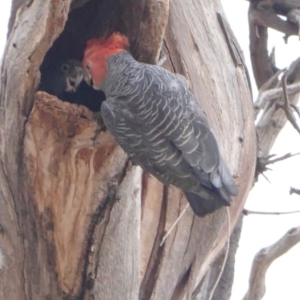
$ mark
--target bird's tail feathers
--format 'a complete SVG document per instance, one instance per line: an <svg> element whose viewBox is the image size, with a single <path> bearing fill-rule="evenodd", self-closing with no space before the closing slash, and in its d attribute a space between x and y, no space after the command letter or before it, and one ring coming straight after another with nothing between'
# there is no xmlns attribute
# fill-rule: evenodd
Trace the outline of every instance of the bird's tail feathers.
<svg viewBox="0 0 300 300"><path fill-rule="evenodd" d="M218 172L222 182L222 189L227 193L229 197L232 196L236 196L238 193L237 187L235 182L231 175L231 174L226 164L222 158L221 157L220 167L219 165Z"/></svg>
<svg viewBox="0 0 300 300"><path fill-rule="evenodd" d="M185 192L185 195L193 210L195 214L201 217L205 216L205 215L213 212L223 206L229 206L230 202L227 201L216 194L213 197L212 195L207 198L205 198L191 192Z"/></svg>

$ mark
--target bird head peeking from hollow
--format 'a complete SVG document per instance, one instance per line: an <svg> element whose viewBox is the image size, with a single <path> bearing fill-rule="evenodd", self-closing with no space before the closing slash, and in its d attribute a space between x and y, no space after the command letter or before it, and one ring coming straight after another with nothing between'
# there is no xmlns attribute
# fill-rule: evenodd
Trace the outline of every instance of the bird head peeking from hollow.
<svg viewBox="0 0 300 300"><path fill-rule="evenodd" d="M65 92L74 93L76 92L83 79L83 73L80 61L74 59L70 59L62 63L60 70L64 74L65 78Z"/></svg>
<svg viewBox="0 0 300 300"><path fill-rule="evenodd" d="M96 90L100 90L102 82L107 73L107 62L108 58L112 56L129 48L129 43L128 38L124 35L116 32L107 39L93 39L88 41L84 54L83 64L84 76L84 80Z"/></svg>

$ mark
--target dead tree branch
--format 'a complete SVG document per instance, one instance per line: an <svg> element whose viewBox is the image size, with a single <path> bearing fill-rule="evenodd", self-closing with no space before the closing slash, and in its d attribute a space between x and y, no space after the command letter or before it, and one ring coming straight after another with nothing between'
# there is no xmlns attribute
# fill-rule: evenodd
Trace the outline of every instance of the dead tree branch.
<svg viewBox="0 0 300 300"><path fill-rule="evenodd" d="M292 11L291 9L287 15L287 19L292 23L296 24L298 27L298 35L300 40L300 9L292 9Z"/></svg>
<svg viewBox="0 0 300 300"><path fill-rule="evenodd" d="M272 159L275 155L276 154L272 154L265 157L259 157L257 158L256 171L256 179L260 174L264 175L263 173L268 170L271 170L266 166L272 164L273 164L277 162L285 160L292 157L296 156L300 154L300 152L292 154L293 153L288 153L282 156ZM267 177L266 179L268 180Z"/></svg>
<svg viewBox="0 0 300 300"><path fill-rule="evenodd" d="M265 283L265 276L268 269L271 264L279 257L284 254L294 246L300 242L300 226L295 228L290 229L282 238L272 245L266 248L261 249L256 255L254 259L251 271L249 282L249 288L243 300L258 300L262 299L264 295L266 290Z"/></svg>
<svg viewBox="0 0 300 300"><path fill-rule="evenodd" d="M268 1L269 6L262 6L267 1L252 1L250 5L248 14L250 37L250 52L253 71L257 86L259 88L275 74L277 70L273 60L268 54L267 44L268 40L268 35L267 28L272 28L278 31L285 33L286 37L299 34L297 25L285 20L281 19L277 14L275 7L272 2Z"/></svg>
<svg viewBox="0 0 300 300"><path fill-rule="evenodd" d="M280 87L279 88L275 88L266 90L261 92L260 90L258 97L254 104L255 112L255 116L256 118L258 114L262 108L264 108L267 102L273 100L278 99L278 98L283 96L283 89L284 88ZM286 91L288 95L292 95L296 94L300 92L300 83L296 83L294 84L289 85L286 87ZM274 76L276 75L276 79L277 78L279 74L277 72ZM282 72L282 70L279 71Z"/></svg>
<svg viewBox="0 0 300 300"><path fill-rule="evenodd" d="M290 187L290 196L292 194L296 194L300 195L300 189L295 189L297 188Z"/></svg>
<svg viewBox="0 0 300 300"><path fill-rule="evenodd" d="M300 113L297 107L298 97L300 90L299 78L300 80L299 63L299 59L292 64L289 71L282 80L282 87L279 88L280 79L278 78L282 71L277 69L274 57L274 52L269 55L267 46L268 42L268 28L272 28L284 33L287 41L288 37L292 35L298 35L299 27L299 21L293 22L291 18L284 20L280 16L287 16L288 12L296 8L292 5L300 5L294 1L291 5L291 1L269 0L262 0L258 1L252 0L249 9L250 52L253 71L256 83L259 90L259 94L254 105L256 119L261 111L261 113L256 125L260 151L260 156L257 160L257 175L267 170L267 165L284 160L297 154L289 154L274 158L274 155L269 155L271 149L279 133L288 119L300 134L299 128L293 112ZM300 227L295 229L290 230L285 236L272 246L261 250L256 256L253 265L249 282L249 289L243 299L246 300L258 300L262 298L265 293L265 275L268 268L275 259L286 252L297 243L300 241ZM299 213L300 211L286 212L259 212L244 210L244 215L253 214L262 214L275 215L295 213ZM288 94L291 99L288 99Z"/></svg>
<svg viewBox="0 0 300 300"><path fill-rule="evenodd" d="M282 82L283 96L284 102L283 104L279 103L277 103L277 107L283 109L288 120L300 135L300 128L298 124L297 123L295 116L293 115L293 111L291 105L290 105L288 96L287 91L286 79L287 73L285 73L282 78Z"/></svg>
<svg viewBox="0 0 300 300"><path fill-rule="evenodd" d="M255 103L256 109L256 118L261 108L263 110L258 120L256 125L261 157L268 157L269 152L275 141L277 136L287 121L286 113L282 110L277 109L284 103L283 94L284 92L283 87L270 89L270 87L278 85L279 81L276 84L276 78L278 78L279 72L277 72L271 79L261 86L260 92L258 98ZM297 91L298 91L300 83L300 60L299 58L292 62L287 72L286 81L289 85L286 89L286 93L290 95L289 108L294 110L300 116L299 108L296 105L299 99ZM295 120L292 110L290 111L290 112ZM294 123L297 124L296 119ZM262 172L257 172L258 174Z"/></svg>
<svg viewBox="0 0 300 300"><path fill-rule="evenodd" d="M243 212L243 214L247 216L251 214L268 215L280 215L291 214L300 213L300 210L295 211L283 212L268 212L254 211L246 209L244 209Z"/></svg>
<svg viewBox="0 0 300 300"><path fill-rule="evenodd" d="M269 159L266 163L266 165L271 164L273 164L280 161L296 156L300 154L300 152L296 153L293 154L289 153L288 153L284 155L274 159ZM269 158L273 157L275 155L270 155Z"/></svg>

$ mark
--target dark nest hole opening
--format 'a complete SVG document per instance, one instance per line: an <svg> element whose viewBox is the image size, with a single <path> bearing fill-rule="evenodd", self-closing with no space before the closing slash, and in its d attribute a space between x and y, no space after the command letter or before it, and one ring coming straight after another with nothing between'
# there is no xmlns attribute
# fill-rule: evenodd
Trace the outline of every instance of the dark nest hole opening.
<svg viewBox="0 0 300 300"><path fill-rule="evenodd" d="M85 106L89 109L94 112L100 111L101 104L105 99L105 94L101 91L97 91L86 84L83 79L76 92L66 91L66 79L64 73L67 69L65 62L71 59L76 60L79 66L83 58L83 54L87 41L92 38L104 37L109 35L113 32L118 31L130 35L128 31L128 20L133 19L129 16L132 15L132 4L122 0L73 0L68 18L63 31L53 44L46 54L40 69L41 73L41 81L39 89L45 91L58 97L60 100Z"/></svg>

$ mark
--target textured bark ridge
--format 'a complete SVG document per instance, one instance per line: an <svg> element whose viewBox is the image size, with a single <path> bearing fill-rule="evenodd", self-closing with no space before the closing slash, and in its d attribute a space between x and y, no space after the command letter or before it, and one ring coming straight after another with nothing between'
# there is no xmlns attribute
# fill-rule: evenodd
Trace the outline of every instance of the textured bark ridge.
<svg viewBox="0 0 300 300"><path fill-rule="evenodd" d="M189 208L164 244L160 246L162 238L187 204L182 192L173 187L166 187L136 166L132 166L127 157L108 132L100 128L93 114L85 107L64 102L44 92L37 92L41 72L57 59L66 58L81 59L86 41L92 37L102 36L116 30L127 34L131 42L131 50L137 59L147 62L157 62L161 49L167 60L165 67L187 77L194 92L204 108L219 140L230 169L238 184L239 194L233 201L230 211L232 228L236 222L252 184L255 165L255 137L252 106L244 65L240 62L234 38L230 30L222 25L217 14L224 15L218 1L203 1L191 2L184 0L169 1L112 0L69 1L47 0L34 0L24 4L14 0L8 41L2 66L0 120L1 147L0 184L1 225L0 246L7 265L0 272L0 298L7 299L175 299L192 298L194 291L227 239L227 222L225 209L203 218L197 218Z"/></svg>
<svg viewBox="0 0 300 300"><path fill-rule="evenodd" d="M52 258L55 260L56 270L60 287L67 293L79 289L81 273L84 268L86 251L90 251L92 230L95 222L101 221L103 217L103 210L114 203L117 186L121 180L126 156L108 132L96 133L97 124L93 118L93 114L84 107L77 107L68 103L64 103L46 93L38 92L36 97L34 106L27 122L24 143L24 160L25 167L23 171L25 185L32 188L31 193L31 200L35 202L39 219L39 224L44 230L43 234L54 244L55 254Z"/></svg>

